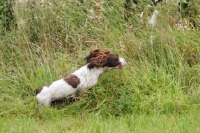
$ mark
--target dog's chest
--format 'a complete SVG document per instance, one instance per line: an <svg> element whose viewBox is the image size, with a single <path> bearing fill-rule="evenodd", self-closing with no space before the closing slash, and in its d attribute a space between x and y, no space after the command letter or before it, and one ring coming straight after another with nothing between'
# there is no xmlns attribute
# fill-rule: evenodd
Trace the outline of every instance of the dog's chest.
<svg viewBox="0 0 200 133"><path fill-rule="evenodd" d="M74 73L80 80L80 84L79 84L78 88L87 89L91 88L92 86L98 83L99 76L103 73L103 69L100 68L96 69L92 69L90 70L86 67L84 67L80 69Z"/></svg>

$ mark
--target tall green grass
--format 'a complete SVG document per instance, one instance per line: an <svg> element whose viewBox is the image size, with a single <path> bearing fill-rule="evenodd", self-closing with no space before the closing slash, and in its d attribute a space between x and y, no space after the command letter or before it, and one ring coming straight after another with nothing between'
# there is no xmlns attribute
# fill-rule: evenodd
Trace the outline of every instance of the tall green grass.
<svg viewBox="0 0 200 133"><path fill-rule="evenodd" d="M88 1L47 1L31 0L27 2L12 2L13 19L9 24L10 30L1 29L0 44L0 110L1 132L28 132L37 131L45 132L47 131L56 132L57 125L59 130L75 132L79 131L92 132L121 132L125 131L130 132L189 132L189 128L193 132L199 131L197 123L199 123L198 111L200 106L200 82L199 78L200 74L200 65L199 61L200 51L199 29L200 23L200 19L199 12L200 2L191 0L188 8L184 9L189 12L182 12L182 8L171 3L158 4L157 6L148 7L149 1L140 1L135 7L132 3L128 9L124 8L125 1L104 1L100 2ZM56 105L53 107L40 109L36 103L34 90L37 88L69 75L74 71L85 64L84 57L94 48L109 49L123 57L128 61L128 66L123 70L113 70L108 72L101 76L98 84L80 98L80 100L73 103L65 103ZM155 9L159 11L156 26L152 27L148 24L148 20ZM178 28L177 25L181 23L182 27L187 26L190 30ZM1 19L0 27L4 27L3 19ZM53 127L45 127L46 123ZM139 17L143 11L143 18ZM78 120L83 118L83 123ZM8 119L14 118L13 122ZM189 125L188 129L184 128Z"/></svg>

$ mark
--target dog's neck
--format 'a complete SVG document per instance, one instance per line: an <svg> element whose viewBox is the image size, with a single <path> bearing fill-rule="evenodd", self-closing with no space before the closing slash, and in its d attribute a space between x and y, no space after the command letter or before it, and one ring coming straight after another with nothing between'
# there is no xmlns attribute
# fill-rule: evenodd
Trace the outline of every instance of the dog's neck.
<svg viewBox="0 0 200 133"><path fill-rule="evenodd" d="M74 74L80 77L94 77L95 78L96 77L97 78L107 70L109 69L106 67L95 67L91 69L88 68L86 64L85 66L82 67L73 73Z"/></svg>
<svg viewBox="0 0 200 133"><path fill-rule="evenodd" d="M80 77L81 82L79 86L81 88L88 89L92 87L93 85L97 84L99 78L101 74L102 74L107 70L109 69L106 67L95 67L91 69L88 68L86 64L85 66L82 67L73 73L73 75L76 75L79 79Z"/></svg>

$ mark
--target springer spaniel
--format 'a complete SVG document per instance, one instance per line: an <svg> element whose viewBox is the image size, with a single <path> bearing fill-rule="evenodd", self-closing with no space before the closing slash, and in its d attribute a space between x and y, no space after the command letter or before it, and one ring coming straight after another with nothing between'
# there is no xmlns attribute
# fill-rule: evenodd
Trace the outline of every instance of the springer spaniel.
<svg viewBox="0 0 200 133"><path fill-rule="evenodd" d="M90 89L93 85L97 84L100 75L106 71L111 69L116 68L122 69L125 64L126 64L126 60L123 58L119 58L117 54L112 53L108 50L101 50L97 49L93 51L85 58L87 64L79 69L77 70L68 77L58 80L49 85L36 89L36 98L40 106L50 106L52 101L59 99L64 98L71 95L77 95L78 92L80 97L86 90Z"/></svg>

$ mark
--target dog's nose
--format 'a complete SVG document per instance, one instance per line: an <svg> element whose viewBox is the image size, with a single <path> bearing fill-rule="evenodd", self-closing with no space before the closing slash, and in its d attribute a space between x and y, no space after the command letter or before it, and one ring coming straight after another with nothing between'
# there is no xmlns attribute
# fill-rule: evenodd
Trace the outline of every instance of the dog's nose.
<svg viewBox="0 0 200 133"><path fill-rule="evenodd" d="M126 65L127 63L127 62L124 58L120 58L120 61L122 65Z"/></svg>

